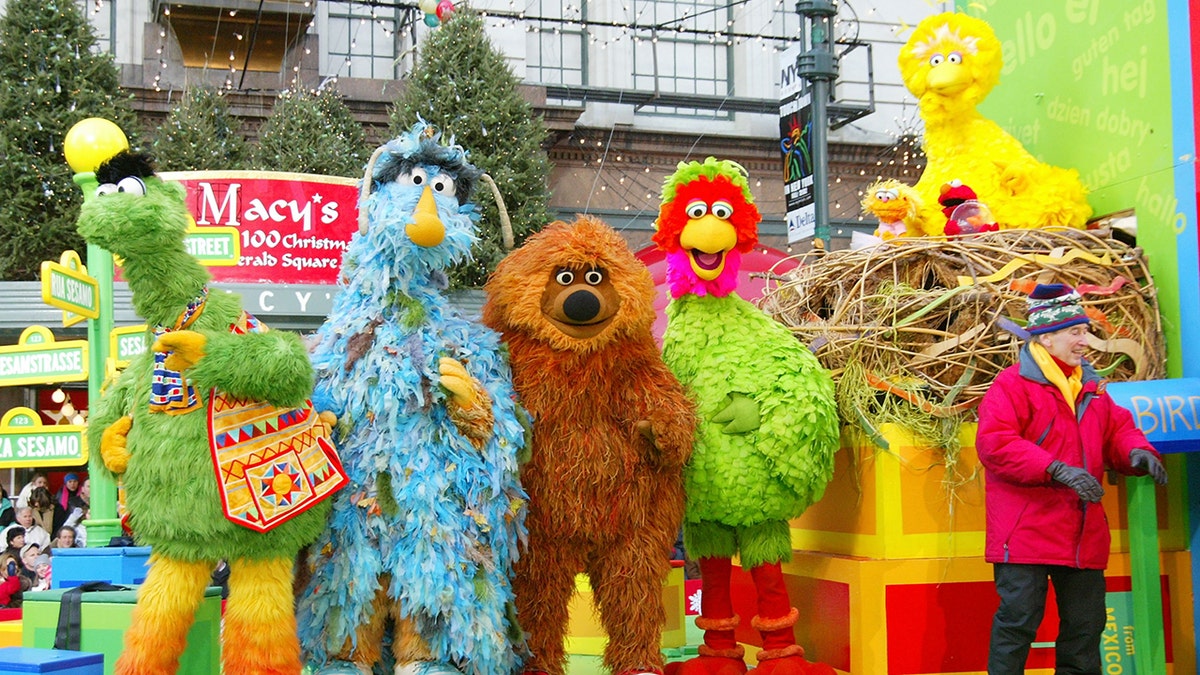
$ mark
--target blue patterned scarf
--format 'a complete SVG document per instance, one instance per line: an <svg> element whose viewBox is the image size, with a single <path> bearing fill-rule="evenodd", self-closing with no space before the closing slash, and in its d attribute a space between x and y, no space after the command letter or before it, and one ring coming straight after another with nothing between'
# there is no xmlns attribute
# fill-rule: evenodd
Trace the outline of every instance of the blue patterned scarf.
<svg viewBox="0 0 1200 675"><path fill-rule="evenodd" d="M199 408L201 404L194 387L180 372L170 370L164 365L168 354L164 352L154 352L154 366L149 406L151 413L165 413L169 415L183 414ZM154 333L155 339L168 332L187 329L202 313L208 296L207 285L200 295L188 304L173 326L169 327L161 324L155 326Z"/></svg>

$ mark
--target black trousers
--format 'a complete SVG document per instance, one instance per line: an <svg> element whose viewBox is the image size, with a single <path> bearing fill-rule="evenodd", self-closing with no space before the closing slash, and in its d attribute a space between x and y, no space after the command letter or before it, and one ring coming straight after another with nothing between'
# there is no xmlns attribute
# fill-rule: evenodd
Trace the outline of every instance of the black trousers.
<svg viewBox="0 0 1200 675"><path fill-rule="evenodd" d="M1103 570L1081 569L1065 566L994 563L995 586L1000 598L1000 604L993 621L988 662L988 675L1019 675L1024 672L1026 660L1043 617L1049 582L1053 583L1056 594L1060 625L1055 645L1056 660L1055 675L1102 675L1100 642L1106 619L1105 584Z"/></svg>

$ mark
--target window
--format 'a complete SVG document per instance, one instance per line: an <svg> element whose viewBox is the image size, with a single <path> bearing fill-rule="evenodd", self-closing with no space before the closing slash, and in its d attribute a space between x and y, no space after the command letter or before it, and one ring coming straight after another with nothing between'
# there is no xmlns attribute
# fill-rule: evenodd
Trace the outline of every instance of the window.
<svg viewBox="0 0 1200 675"><path fill-rule="evenodd" d="M322 74L356 78L395 79L399 71L398 52L405 35L401 31L402 10L396 7L372 6L344 3L320 3L329 12L321 38L322 52Z"/></svg>
<svg viewBox="0 0 1200 675"><path fill-rule="evenodd" d="M96 50L100 52L115 53L114 39L116 18L113 6L115 0L81 0L79 6L84 15L93 26L97 39Z"/></svg>
<svg viewBox="0 0 1200 675"><path fill-rule="evenodd" d="M587 40L580 22L586 20L586 1L562 2L558 0L531 0L525 13L528 18L526 77L528 81L540 84L587 85L586 70L586 48Z"/></svg>
<svg viewBox="0 0 1200 675"><path fill-rule="evenodd" d="M642 30L634 45L634 88L641 91L711 96L719 99L729 96L732 76L733 39L723 35L732 19L732 10L725 0L655 0L648 2L638 2L639 23L659 27L653 31ZM703 110L666 106L645 106L640 112L663 114L709 115L720 118L729 118L729 113L716 110Z"/></svg>
<svg viewBox="0 0 1200 675"><path fill-rule="evenodd" d="M774 6L769 26L763 32L770 35L785 36L788 40L787 44L779 45L780 49L786 49L791 43L799 40L801 28L801 18L795 8L795 3L790 0L773 0Z"/></svg>

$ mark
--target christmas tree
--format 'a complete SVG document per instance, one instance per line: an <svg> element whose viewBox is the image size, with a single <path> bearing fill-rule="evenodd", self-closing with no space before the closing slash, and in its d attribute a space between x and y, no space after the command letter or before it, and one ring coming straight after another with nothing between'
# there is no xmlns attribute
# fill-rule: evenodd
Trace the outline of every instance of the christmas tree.
<svg viewBox="0 0 1200 675"><path fill-rule="evenodd" d="M128 95L120 92L118 71L109 53L96 53L97 37L74 0L8 0L0 27L0 125L3 129L0 154L0 278L12 280L36 280L42 260L58 261L63 250L73 249L85 256L85 246L74 230L82 195L72 181L72 171L63 157L62 144L67 131L77 122L88 117L104 117L118 124L131 138L135 126Z"/></svg>
<svg viewBox="0 0 1200 675"><path fill-rule="evenodd" d="M468 150L470 161L493 177L504 199L511 219L517 245L549 222L547 177L549 164L542 146L547 136L542 120L517 90L518 80L486 35L482 18L470 8L458 8L422 45L418 65L411 73L405 89L389 115L394 136L410 127L421 117ZM482 182L474 200L481 210L480 240L473 250L475 260L458 266L450 272L451 288L482 287L492 269L507 253L502 243L498 211L489 189Z"/></svg>
<svg viewBox="0 0 1200 675"><path fill-rule="evenodd" d="M285 91L276 100L270 115L260 130L259 144L253 152L252 168L260 170L283 171L360 178L371 149L367 145L362 127L354 118L340 95L330 89L316 90Z"/></svg>
<svg viewBox="0 0 1200 675"><path fill-rule="evenodd" d="M223 170L244 168L246 144L239 130L239 121L230 114L227 98L219 91L205 86L195 86L188 89L168 115L163 125L157 129L152 145L152 153L157 161L157 169L164 171Z"/></svg>

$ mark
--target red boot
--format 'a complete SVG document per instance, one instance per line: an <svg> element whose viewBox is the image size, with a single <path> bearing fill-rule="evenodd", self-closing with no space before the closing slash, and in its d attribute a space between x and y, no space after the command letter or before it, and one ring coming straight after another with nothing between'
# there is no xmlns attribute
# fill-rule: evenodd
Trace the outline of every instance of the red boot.
<svg viewBox="0 0 1200 675"><path fill-rule="evenodd" d="M701 616L697 618L696 625L704 631L704 644L699 646L699 656L684 662L669 663L666 667L666 675L745 675L744 648L737 643L734 632L740 621L733 611L730 595L731 562L729 558L703 558L699 561L702 579Z"/></svg>
<svg viewBox="0 0 1200 675"><path fill-rule="evenodd" d="M798 610L790 605L779 563L761 565L750 570L755 583L758 599L759 614L751 619L751 624L763 637L763 649L757 654L758 664L748 675L835 675L833 668L825 664L811 663L804 658L804 649L796 643L793 627L798 618Z"/></svg>

